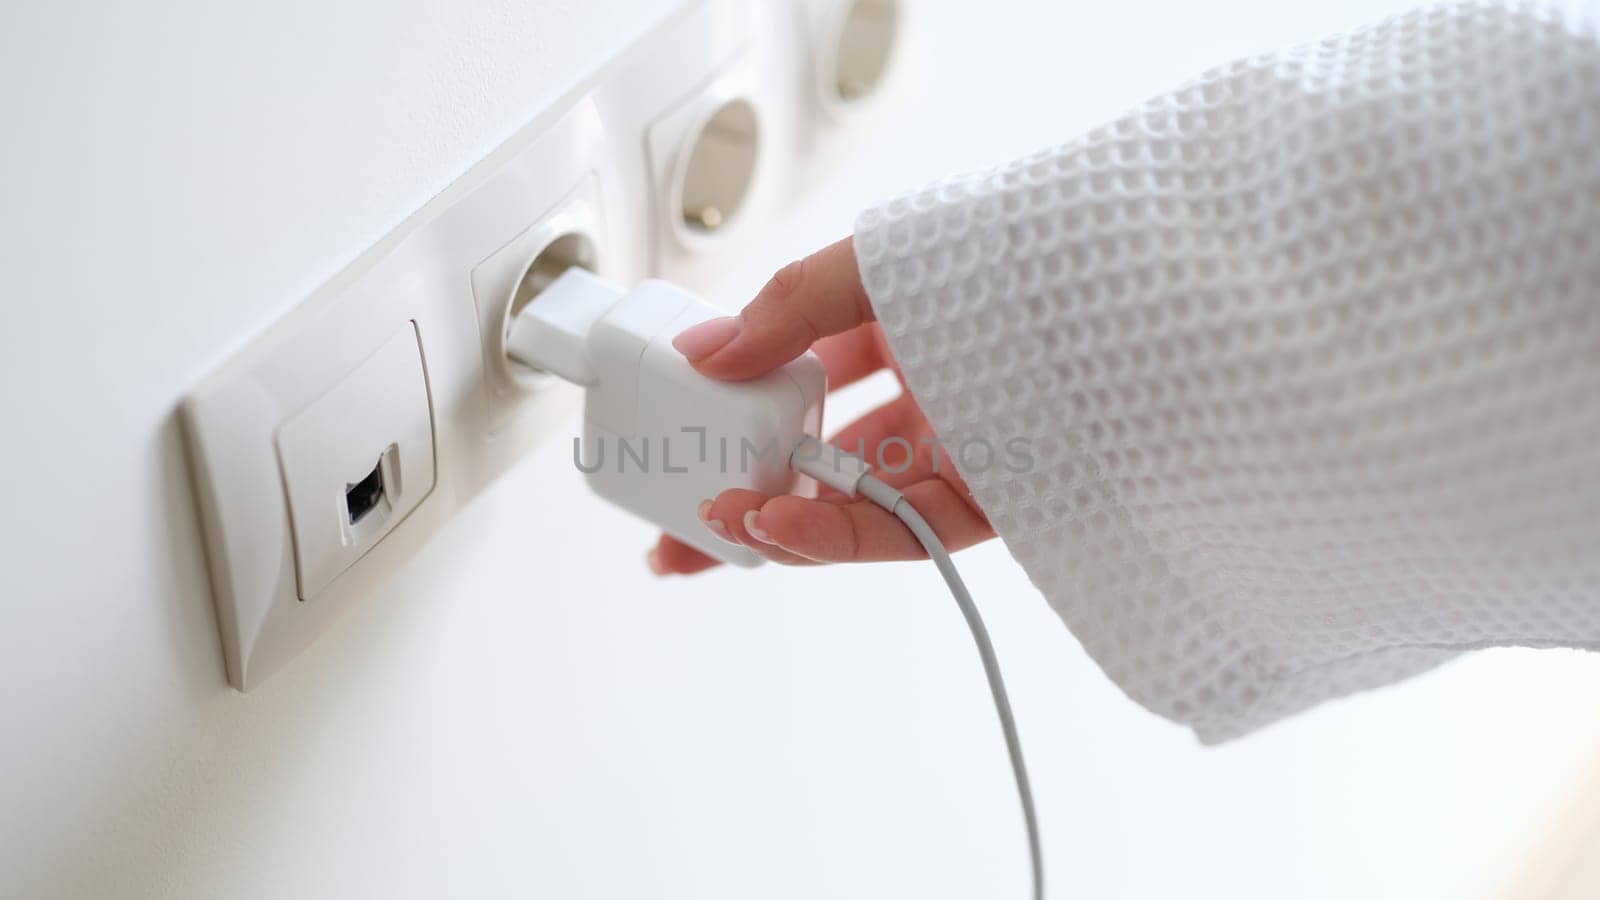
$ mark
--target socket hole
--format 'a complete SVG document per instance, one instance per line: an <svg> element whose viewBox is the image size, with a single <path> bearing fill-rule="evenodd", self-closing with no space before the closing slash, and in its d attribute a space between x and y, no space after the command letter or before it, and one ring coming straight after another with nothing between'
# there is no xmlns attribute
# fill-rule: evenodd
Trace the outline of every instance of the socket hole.
<svg viewBox="0 0 1600 900"><path fill-rule="evenodd" d="M371 471L354 482L347 482L344 491L344 502L347 519L341 530L345 545L357 545L381 533L389 513L403 493L398 444L391 444L382 453Z"/></svg>
<svg viewBox="0 0 1600 900"><path fill-rule="evenodd" d="M381 458L369 474L354 484L347 484L345 498L348 520L351 525L358 524L380 505L385 496Z"/></svg>
<svg viewBox="0 0 1600 900"><path fill-rule="evenodd" d="M837 100L848 103L866 97L881 83L896 43L900 13L898 0L854 0L848 7L840 24L831 75L831 86Z"/></svg>
<svg viewBox="0 0 1600 900"><path fill-rule="evenodd" d="M744 202L752 184L757 158L759 139L758 121L754 107L747 100L735 99L724 104L711 116L693 139L682 178L680 215L691 232L714 233L732 220Z"/></svg>
<svg viewBox="0 0 1600 900"><path fill-rule="evenodd" d="M574 265L593 272L597 264L597 253L594 241L587 236L577 232L569 232L555 239L536 255L516 287L502 331L508 334L511 321L540 293L561 275Z"/></svg>

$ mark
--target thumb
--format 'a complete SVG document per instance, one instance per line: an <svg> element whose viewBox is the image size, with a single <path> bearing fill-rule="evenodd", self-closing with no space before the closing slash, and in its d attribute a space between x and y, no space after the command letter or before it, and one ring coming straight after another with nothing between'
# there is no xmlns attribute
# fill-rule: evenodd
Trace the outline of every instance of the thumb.
<svg viewBox="0 0 1600 900"><path fill-rule="evenodd" d="M779 270L738 316L716 319L691 327L674 338L673 344L701 374L722 380L743 380L759 377L800 356L821 338L847 331L872 320L874 315L860 280L852 239L847 237Z"/></svg>

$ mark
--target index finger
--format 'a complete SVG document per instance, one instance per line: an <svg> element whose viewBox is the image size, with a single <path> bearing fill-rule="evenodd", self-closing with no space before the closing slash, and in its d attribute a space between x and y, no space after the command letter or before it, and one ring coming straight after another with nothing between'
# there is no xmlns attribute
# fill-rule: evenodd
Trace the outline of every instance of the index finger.
<svg viewBox="0 0 1600 900"><path fill-rule="evenodd" d="M673 344L700 373L721 380L744 380L759 377L800 356L819 339L847 331L874 319L873 311L861 282L852 240L849 236L779 270L738 316L716 319L691 327L674 338Z"/></svg>

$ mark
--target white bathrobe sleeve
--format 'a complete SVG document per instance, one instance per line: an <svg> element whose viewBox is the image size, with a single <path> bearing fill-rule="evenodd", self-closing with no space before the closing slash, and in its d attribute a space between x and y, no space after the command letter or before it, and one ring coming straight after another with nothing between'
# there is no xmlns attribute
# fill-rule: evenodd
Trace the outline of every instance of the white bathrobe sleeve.
<svg viewBox="0 0 1600 900"><path fill-rule="evenodd" d="M989 171L945 181L861 215L855 237L862 278L907 383L1004 542L1086 649L1131 698L1217 742L1327 699L1405 678L1466 649L1509 644L1600 648L1600 59L1591 10L1473 3L1431 7L1306 47L1222 66L1081 139Z"/></svg>

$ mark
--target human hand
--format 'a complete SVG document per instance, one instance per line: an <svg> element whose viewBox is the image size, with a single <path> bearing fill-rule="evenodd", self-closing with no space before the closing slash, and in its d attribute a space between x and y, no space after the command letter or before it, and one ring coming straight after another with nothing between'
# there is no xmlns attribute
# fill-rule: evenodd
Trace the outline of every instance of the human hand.
<svg viewBox="0 0 1600 900"><path fill-rule="evenodd" d="M738 316L712 320L686 330L672 342L698 372L720 380L737 381L760 377L813 349L823 361L831 389L842 387L888 367L900 377L861 283L852 240L846 238L780 270ZM927 556L916 539L896 517L873 504L824 487L816 499L787 495L771 497L749 490L730 490L700 503L699 516L717 538L746 547L773 562L796 565L914 559ZM878 478L901 491L932 526L952 552L995 536L902 380L900 395L842 429L832 440L850 453L863 449ZM647 556L651 570L659 575L696 573L716 565L718 561L665 534Z"/></svg>

